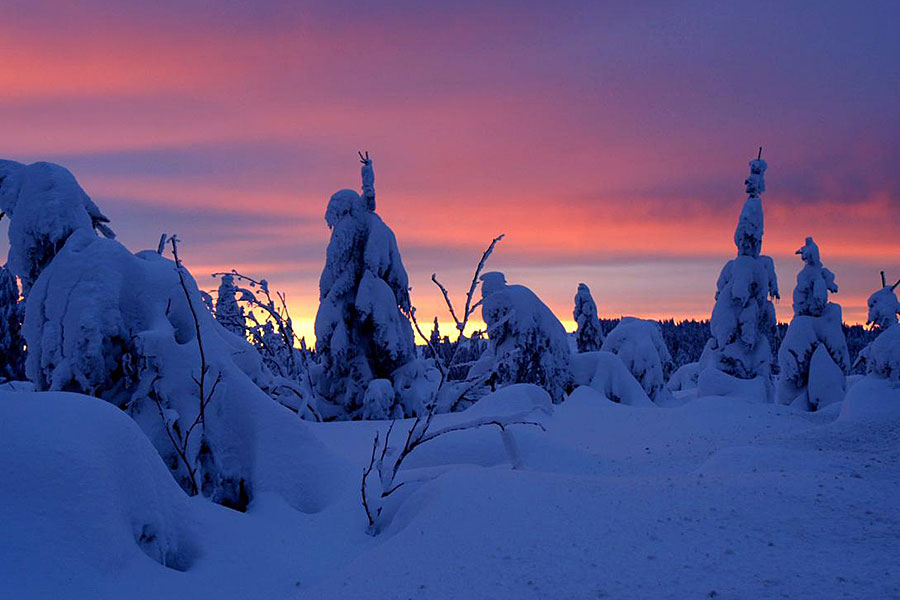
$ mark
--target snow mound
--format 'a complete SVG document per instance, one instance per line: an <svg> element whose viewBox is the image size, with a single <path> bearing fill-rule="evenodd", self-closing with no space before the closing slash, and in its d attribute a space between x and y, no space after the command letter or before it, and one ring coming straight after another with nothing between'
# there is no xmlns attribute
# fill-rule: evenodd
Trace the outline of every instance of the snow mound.
<svg viewBox="0 0 900 600"><path fill-rule="evenodd" d="M153 566L147 557L168 568L188 570L199 553L191 523L193 517L189 500L170 475L160 457L134 422L113 406L97 399L69 393L34 393L0 392L0 477L6 490L0 496L0 521L4 522L0 556L0 586L8 597L35 597L36 590L64 585L81 587L69 577L80 577L87 583L103 577L112 577L137 563L145 570Z"/></svg>
<svg viewBox="0 0 900 600"><path fill-rule="evenodd" d="M578 354L573 357L574 370L577 375L576 384L589 386L602 394L608 399L613 402L634 406L654 406L644 389L617 355L606 351L598 351ZM591 373L588 379L582 379L585 373Z"/></svg>
<svg viewBox="0 0 900 600"><path fill-rule="evenodd" d="M841 407L839 421L859 421L863 422L872 421L888 421L893 420L900 421L900 387L888 380L877 376L868 375L855 383L848 391Z"/></svg>

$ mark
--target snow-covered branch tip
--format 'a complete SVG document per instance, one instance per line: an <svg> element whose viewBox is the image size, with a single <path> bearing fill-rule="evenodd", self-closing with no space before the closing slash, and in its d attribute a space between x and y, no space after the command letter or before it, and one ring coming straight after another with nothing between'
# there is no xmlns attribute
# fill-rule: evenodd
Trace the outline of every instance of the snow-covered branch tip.
<svg viewBox="0 0 900 600"><path fill-rule="evenodd" d="M396 421L391 422L383 439L377 431L374 438L369 462L363 470L361 482L361 502L368 521L367 532L371 535L377 535L380 516L387 498L409 482L406 481L397 482L397 477L406 458L422 445L444 435L455 432L471 430L489 426L497 427L500 431L503 444L512 468L517 469L521 464L518 448L508 428L514 425L534 426L547 431L541 422L526 419L531 411L505 417L484 417L430 431L435 412L432 406L426 415L417 417L408 431L402 447L398 449L390 446L391 437ZM380 492L373 492L369 479L373 473L377 473Z"/></svg>

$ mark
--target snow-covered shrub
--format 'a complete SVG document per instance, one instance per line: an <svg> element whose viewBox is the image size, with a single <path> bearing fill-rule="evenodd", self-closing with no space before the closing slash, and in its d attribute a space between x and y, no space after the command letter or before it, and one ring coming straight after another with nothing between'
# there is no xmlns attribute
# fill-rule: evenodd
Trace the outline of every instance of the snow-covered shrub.
<svg viewBox="0 0 900 600"><path fill-rule="evenodd" d="M42 271L59 251L72 233L79 230L91 233L96 229L107 238L115 238L114 232L105 224L109 222L67 169L53 163L39 162L28 165L0 159L0 210L12 219L9 228L10 249L8 259L9 268L21 279L23 296L28 296L32 286Z"/></svg>
<svg viewBox="0 0 900 600"><path fill-rule="evenodd" d="M604 339L598 316L598 310L588 286L583 283L579 283L575 299L575 305L573 313L573 317L577 325L575 336L578 353L601 350Z"/></svg>
<svg viewBox="0 0 900 600"><path fill-rule="evenodd" d="M226 329L243 338L246 334L246 318L242 309L238 302L237 295L238 290L234 281L234 273L222 273L215 303L215 319Z"/></svg>
<svg viewBox="0 0 900 600"><path fill-rule="evenodd" d="M894 285L888 285L882 272L882 288L873 293L868 300L868 318L867 323L872 325L878 336L866 347L861 351L858 360L865 364L867 374L873 375L890 380L895 385L900 384L900 327L897 317L900 312L900 305L895 290L900 284L900 279Z"/></svg>
<svg viewBox="0 0 900 600"><path fill-rule="evenodd" d="M374 175L370 158L363 157L363 180L365 199L353 190L340 190L331 197L324 217L332 233L328 246L325 266L320 278L320 303L315 322L316 350L322 360L317 383L318 394L331 406L322 408L328 418L357 418L363 415L365 395L369 382L375 379L392 379L394 371L416 358L412 329L406 316L410 311L408 279L393 232L374 211Z"/></svg>
<svg viewBox="0 0 900 600"><path fill-rule="evenodd" d="M601 349L617 355L653 401L658 401L660 394L667 393L664 386L666 375L671 363L671 357L662 337L660 329L656 322L632 317L624 317L608 335Z"/></svg>
<svg viewBox="0 0 900 600"><path fill-rule="evenodd" d="M805 265L797 277L797 284L793 294L794 317L779 348L778 355L780 370L776 399L783 404L794 404L800 408L813 410L842 399L845 389L845 377L850 367L850 358L842 328L841 306L828 302L828 293L838 291L833 273L822 265L818 248L811 237L807 237L805 245L795 253L800 254Z"/></svg>
<svg viewBox="0 0 900 600"><path fill-rule="evenodd" d="M321 417L318 411L319 403L312 381L311 371L315 361L313 353L308 350L303 339L295 334L285 295L276 291L273 298L267 279L255 279L233 270L229 272L214 273L212 277L221 277L215 314L216 320L228 328L229 323L234 326L233 332L249 342L259 353L265 367L271 374L258 382L263 390L280 403L295 412L303 419L320 421ZM218 307L224 301L221 312Z"/></svg>
<svg viewBox="0 0 900 600"><path fill-rule="evenodd" d="M23 304L19 300L19 289L15 277L6 266L1 266L0 271L0 381L19 380L24 378L25 344L21 332Z"/></svg>
<svg viewBox="0 0 900 600"><path fill-rule="evenodd" d="M772 350L769 338L775 325L775 313L771 298L779 298L777 280L772 258L761 254L764 223L760 193L765 190L764 177L766 162L760 158L750 161L751 174L745 182L749 196L743 206L734 235L738 255L724 266L717 283L716 302L712 314L710 326L712 335L700 359L702 370L715 369L729 376L740 379L764 378L766 390L771 390L770 378L772 358ZM699 380L702 395L704 376L702 371Z"/></svg>
<svg viewBox="0 0 900 600"><path fill-rule="evenodd" d="M562 325L549 308L527 287L519 285L507 285L504 274L497 272L489 272L481 276L482 286L482 316L487 325L493 362L492 371L498 384L502 386L517 383L533 383L547 390L554 402L562 402L571 385L571 376L569 365L571 354L566 333Z"/></svg>
<svg viewBox="0 0 900 600"><path fill-rule="evenodd" d="M87 231L75 231L37 280L27 303L24 333L29 348L25 371L39 390L75 391L99 397L127 411L142 428L184 489L194 493L195 488L218 503L243 509L256 491L274 490L295 506L314 510L323 500L312 477L328 481L327 464L334 462L290 412L274 403L259 387L267 375L258 353L245 341L225 330L202 305L200 293L189 273L153 250L133 254L116 241L102 239Z"/></svg>

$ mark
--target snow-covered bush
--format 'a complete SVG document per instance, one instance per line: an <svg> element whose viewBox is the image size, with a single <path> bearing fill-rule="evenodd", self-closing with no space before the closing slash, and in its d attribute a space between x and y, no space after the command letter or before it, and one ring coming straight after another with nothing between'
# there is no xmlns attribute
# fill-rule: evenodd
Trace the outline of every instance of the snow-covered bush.
<svg viewBox="0 0 900 600"><path fill-rule="evenodd" d="M19 380L24 378L25 344L21 334L23 304L19 300L19 289L15 277L6 266L1 266L0 271L0 381Z"/></svg>
<svg viewBox="0 0 900 600"><path fill-rule="evenodd" d="M745 182L748 197L743 206L734 235L738 255L724 266L717 283L716 302L712 314L710 326L712 335L700 360L702 369L699 379L700 394L704 393L704 370L715 369L731 377L742 379L763 378L770 399L771 387L770 378L772 359L772 350L769 339L775 324L775 313L771 298L779 298L777 280L772 258L761 254L764 223L760 193L765 190L764 175L767 166L764 160L758 158L750 162L751 174Z"/></svg>
<svg viewBox="0 0 900 600"><path fill-rule="evenodd" d="M319 400L315 392L311 372L314 362L314 354L308 350L304 340L295 334L285 295L277 290L273 299L267 279L255 279L233 270L229 272L214 273L212 277L221 277L215 314L216 320L227 328L230 323L235 328L230 330L249 341L259 354L265 367L272 375L257 382L271 397L298 414L303 419L320 421ZM222 303L222 312L218 308Z"/></svg>
<svg viewBox="0 0 900 600"><path fill-rule="evenodd" d="M365 157L363 167L365 199L353 190L340 190L331 197L324 217L332 233L327 250L325 266L320 278L320 303L315 322L316 349L322 361L317 376L317 391L329 406L322 406L325 418L360 418L364 412L364 399L369 382L375 379L391 379L395 371L416 357L412 329L406 316L410 310L408 277L402 262L394 234L374 211L374 176L371 160Z"/></svg>
<svg viewBox="0 0 900 600"><path fill-rule="evenodd" d="M777 400L783 404L793 404L799 408L814 410L842 399L845 389L845 377L850 367L850 358L842 327L841 306L828 302L828 293L838 291L833 273L822 265L818 247L811 237L807 237L805 245L797 251L804 263L804 267L797 276L797 284L793 294L794 317L779 348L778 355L780 370L777 391Z"/></svg>
<svg viewBox="0 0 900 600"><path fill-rule="evenodd" d="M561 402L571 386L570 354L567 335L562 325L549 308L527 287L519 285L507 285L504 274L497 272L489 272L481 276L482 286L482 316L488 328L493 375L500 386L518 383L533 383L547 390L554 402Z"/></svg>
<svg viewBox="0 0 900 600"><path fill-rule="evenodd" d="M872 325L877 334L877 338L861 351L858 360L865 364L867 374L873 375L890 380L895 385L900 384L900 325L897 317L900 312L900 303L895 292L896 288L900 285L900 279L893 285L887 285L884 273L881 272L882 288L873 293L868 300L868 318L867 323Z"/></svg>
<svg viewBox="0 0 900 600"><path fill-rule="evenodd" d="M573 313L573 317L577 325L575 336L577 349L580 353L600 350L603 344L604 339L598 316L598 310L588 286L583 283L579 283L575 299L575 305Z"/></svg>
<svg viewBox="0 0 900 600"><path fill-rule="evenodd" d="M153 250L133 254L116 241L102 239L87 231L75 231L35 283L27 304L24 332L29 350L25 370L38 389L73 391L99 397L127 411L138 422L186 492L199 492L219 503L237 508L244 508L258 490L278 491L294 506L312 508L319 504L309 477L324 477L329 459L294 416L271 400L261 389L268 375L257 352L245 341L225 330L202 305L201 295L189 273ZM293 445L288 457L281 445Z"/></svg>
<svg viewBox="0 0 900 600"><path fill-rule="evenodd" d="M115 238L114 232L105 224L109 222L67 169L53 163L39 162L28 165L0 159L0 210L10 217L9 235L10 243L8 266L21 280L23 296L28 296L32 286L42 271L59 251L73 232L80 230L93 234L95 228L107 238Z"/></svg>
<svg viewBox="0 0 900 600"><path fill-rule="evenodd" d="M657 401L661 394L666 394L665 377L671 364L671 357L662 337L660 329L656 322L632 317L624 317L608 335L601 349L617 355L653 401Z"/></svg>

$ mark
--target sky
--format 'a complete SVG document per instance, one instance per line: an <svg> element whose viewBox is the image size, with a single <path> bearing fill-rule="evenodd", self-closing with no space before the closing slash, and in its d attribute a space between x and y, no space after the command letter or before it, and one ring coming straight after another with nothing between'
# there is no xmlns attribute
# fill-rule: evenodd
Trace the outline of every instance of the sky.
<svg viewBox="0 0 900 600"><path fill-rule="evenodd" d="M0 21L0 159L56 162L68 167L108 217L122 242L134 251L155 247L161 232L178 233L184 262L205 289L216 287L210 273L235 268L285 291L297 328L310 338L329 233L323 213L332 192L360 186L357 150L368 150L375 160L378 211L397 236L420 319L450 321L430 274L437 273L460 305L481 252L497 234L506 233L487 266L534 290L571 330L573 299L579 281L589 284L602 317L709 318L719 270L736 253L732 240L750 160L761 145L768 166L763 252L774 257L783 298L776 307L780 321L791 319L791 291L802 262L793 254L811 234L820 246L823 262L836 274L846 321L865 322L865 298L880 285L879 270L900 279L900 192L895 178L900 158L900 2L493 2L189 1L130 2L5 0Z"/></svg>

